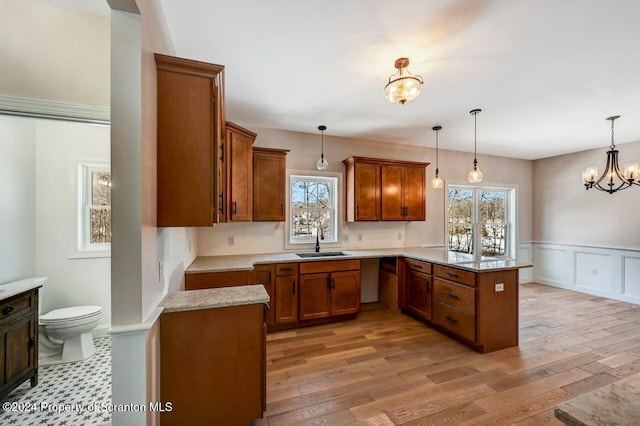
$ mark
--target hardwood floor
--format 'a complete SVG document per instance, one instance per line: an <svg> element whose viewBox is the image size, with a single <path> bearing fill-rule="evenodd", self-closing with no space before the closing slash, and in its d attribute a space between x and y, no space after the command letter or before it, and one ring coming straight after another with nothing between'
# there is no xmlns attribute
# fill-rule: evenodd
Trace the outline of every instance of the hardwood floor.
<svg viewBox="0 0 640 426"><path fill-rule="evenodd" d="M357 320L271 333L267 337L267 412L258 425L383 425L510 424L527 425L543 423L560 424L553 416L553 407L561 402L640 371L640 306L536 284L522 284L520 292L520 346L482 355L404 315L396 314L377 305L365 305Z"/></svg>

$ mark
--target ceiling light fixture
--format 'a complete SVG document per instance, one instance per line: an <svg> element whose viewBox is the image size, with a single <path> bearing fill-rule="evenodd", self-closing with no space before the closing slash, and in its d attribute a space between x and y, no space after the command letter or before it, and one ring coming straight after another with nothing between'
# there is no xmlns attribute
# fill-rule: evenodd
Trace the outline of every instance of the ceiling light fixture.
<svg viewBox="0 0 640 426"><path fill-rule="evenodd" d="M482 182L483 178L483 174L477 166L478 161L477 160L477 116L481 111L481 109L474 109L469 112L474 116L474 160L473 165L474 163L473 169L469 173L467 178L469 183L478 183Z"/></svg>
<svg viewBox="0 0 640 426"><path fill-rule="evenodd" d="M628 188L632 185L640 185L638 179L639 167L638 163L629 163L624 165L624 174L620 171L618 163L618 150L615 149L614 136L614 121L621 116L612 116L605 119L611 121L611 144L607 153L607 159L604 173L598 178L598 167L587 167L582 174L583 183L586 189L594 188L612 194L620 190Z"/></svg>
<svg viewBox="0 0 640 426"><path fill-rule="evenodd" d="M407 101L412 100L419 96L423 80L421 76L417 75L413 75L408 71L409 59L407 58L400 58L395 61L395 67L399 71L390 76L387 84L385 87L385 96L388 101L392 103L398 103L403 104Z"/></svg>
<svg viewBox="0 0 640 426"><path fill-rule="evenodd" d="M321 125L317 127L319 128L317 129L321 131L322 148L321 149L321 157L316 164L317 169L319 170L323 170L327 169L328 165L328 163L324 157L324 131L326 130L326 126L325 125Z"/></svg>
<svg viewBox="0 0 640 426"><path fill-rule="evenodd" d="M443 179L439 176L438 157L439 146L438 135L439 131L443 128L440 126L435 126L431 129L436 132L436 166L435 175L431 182L431 187L434 189L441 189L443 186Z"/></svg>

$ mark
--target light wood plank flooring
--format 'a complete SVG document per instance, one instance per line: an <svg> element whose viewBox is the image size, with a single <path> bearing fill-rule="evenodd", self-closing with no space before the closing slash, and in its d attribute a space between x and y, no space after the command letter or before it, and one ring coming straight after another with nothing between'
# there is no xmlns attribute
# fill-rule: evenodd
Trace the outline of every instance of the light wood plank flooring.
<svg viewBox="0 0 640 426"><path fill-rule="evenodd" d="M353 424L382 425L511 424L526 425L544 423L558 424L553 415L553 407L561 402L640 371L640 306L536 284L522 284L520 292L520 346L483 355L475 352L407 316L394 313L377 305L365 305L357 320L271 333L267 337L267 413L257 425L338 425Z"/></svg>

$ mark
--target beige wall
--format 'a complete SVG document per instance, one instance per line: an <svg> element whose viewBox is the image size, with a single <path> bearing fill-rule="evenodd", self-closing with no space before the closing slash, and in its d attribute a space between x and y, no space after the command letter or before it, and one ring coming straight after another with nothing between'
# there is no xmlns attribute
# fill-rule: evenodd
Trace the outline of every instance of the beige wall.
<svg viewBox="0 0 640 426"><path fill-rule="evenodd" d="M533 161L533 202L533 240L537 242L580 245L611 248L640 249L640 187L634 187L611 195L594 189L587 191L581 182L581 173L586 166L597 166L601 174L604 170L607 147L586 151ZM640 162L640 141L618 145L620 166L624 166L625 162Z"/></svg>
<svg viewBox="0 0 640 426"><path fill-rule="evenodd" d="M427 169L427 222L411 222L343 223L342 235L349 235L349 242L342 242L343 249L413 246L421 244L440 246L444 244L444 192L431 189L429 183L435 171L435 149L333 137L326 131L325 136L325 156L329 163L328 172L345 172L342 160L350 156L366 156L393 159L432 162ZM212 228L199 228L198 233L198 255L216 255L283 251L285 230L283 223L242 223L238 224L219 224ZM484 171L486 183L518 185L518 240L522 242L531 240L532 161L479 155L480 168ZM291 132L271 129L250 128L259 133L254 146L281 148L291 150L287 156L287 169L314 170L320 151L320 134ZM440 172L446 181L464 183L473 161L473 154L450 151L440 151ZM235 236L235 243L233 247L228 246L228 236ZM441 142L446 142L446 134L441 132ZM362 234L362 241L358 242L358 234Z"/></svg>

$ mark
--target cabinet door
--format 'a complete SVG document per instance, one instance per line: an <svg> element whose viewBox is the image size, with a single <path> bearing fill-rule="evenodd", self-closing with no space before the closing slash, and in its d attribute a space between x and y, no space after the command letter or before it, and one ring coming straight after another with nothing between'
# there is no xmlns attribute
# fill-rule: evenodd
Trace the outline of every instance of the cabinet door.
<svg viewBox="0 0 640 426"><path fill-rule="evenodd" d="M275 296L275 285L272 280L275 276L275 265L256 265L252 274L251 283L256 284L262 284L265 288L270 298L269 305L271 309L266 312L266 321L267 325L271 326L275 324L275 313L277 302Z"/></svg>
<svg viewBox="0 0 640 426"><path fill-rule="evenodd" d="M300 275L300 307L299 320L305 320L329 317L331 312L330 291L330 274L326 273L313 274Z"/></svg>
<svg viewBox="0 0 640 426"><path fill-rule="evenodd" d="M35 315L29 315L18 321L12 324L1 332L5 344L4 353L4 371L5 375L3 384L8 383L13 379L27 374L30 369L34 368L35 362Z"/></svg>
<svg viewBox="0 0 640 426"><path fill-rule="evenodd" d="M360 311L360 271L347 271L343 272L335 272L331 274L331 315L340 315L356 313Z"/></svg>
<svg viewBox="0 0 640 426"><path fill-rule="evenodd" d="M276 277L275 288L275 297L276 301L275 308L275 323L280 324L297 322L298 318L298 278L294 275L290 275L288 276L280 276Z"/></svg>
<svg viewBox="0 0 640 426"><path fill-rule="evenodd" d="M407 287L406 285L407 297L407 309L419 316L430 321L432 318L432 277L429 275L414 271L409 269L406 273Z"/></svg>
<svg viewBox="0 0 640 426"><path fill-rule="evenodd" d="M256 148L253 153L253 221L285 221L285 204L286 182L285 172L286 166L286 160L285 153L278 153L264 152Z"/></svg>
<svg viewBox="0 0 640 426"><path fill-rule="evenodd" d="M417 221L425 221L425 168L421 167L405 166L404 169L402 187L403 194L404 220Z"/></svg>
<svg viewBox="0 0 640 426"><path fill-rule="evenodd" d="M368 163L354 163L355 173L355 186L354 190L355 202L355 221L376 221L380 220L380 165Z"/></svg>
<svg viewBox="0 0 640 426"><path fill-rule="evenodd" d="M405 220L402 192L402 180L404 167L399 165L391 165L383 164L381 168L382 196L382 212L381 219L389 221L398 221Z"/></svg>
<svg viewBox="0 0 640 426"><path fill-rule="evenodd" d="M253 212L252 203L253 196L252 187L253 180L252 175L253 158L252 157L252 149L253 139L247 135L237 131L227 123L227 148L229 156L227 158L229 170L228 177L228 187L229 201L227 218L231 221L251 221Z"/></svg>

